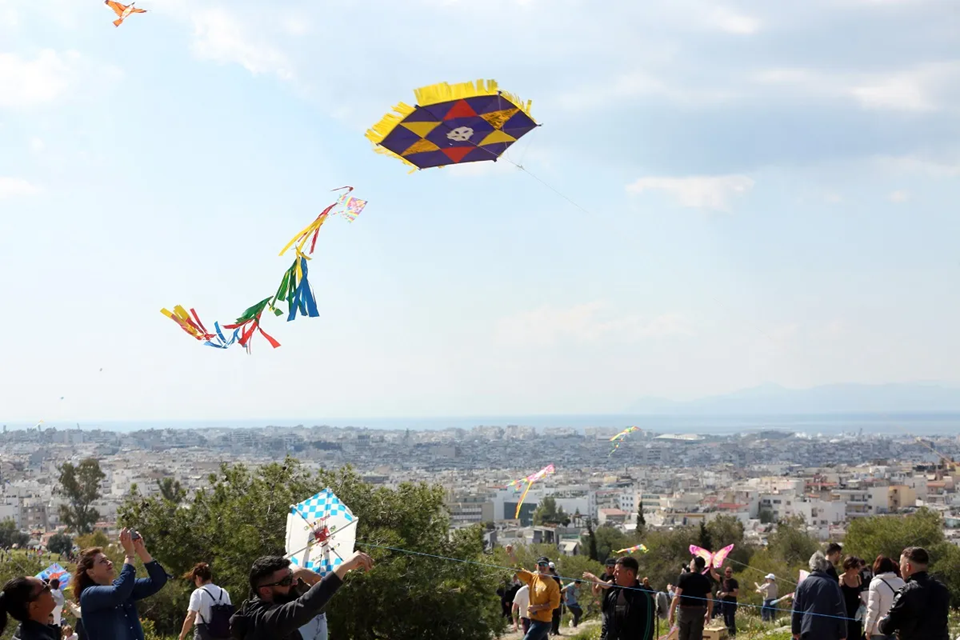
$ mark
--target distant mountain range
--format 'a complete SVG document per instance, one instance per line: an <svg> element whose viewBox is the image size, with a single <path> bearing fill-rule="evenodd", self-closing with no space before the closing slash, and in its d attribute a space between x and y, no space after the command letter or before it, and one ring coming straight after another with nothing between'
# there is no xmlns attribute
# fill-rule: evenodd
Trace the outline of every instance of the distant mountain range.
<svg viewBox="0 0 960 640"><path fill-rule="evenodd" d="M774 384L768 384L727 394L680 402L659 398L642 398L628 407L624 413L654 415L772 415L892 413L947 413L960 412L960 388L937 383L877 384L833 384L804 389L790 389Z"/></svg>

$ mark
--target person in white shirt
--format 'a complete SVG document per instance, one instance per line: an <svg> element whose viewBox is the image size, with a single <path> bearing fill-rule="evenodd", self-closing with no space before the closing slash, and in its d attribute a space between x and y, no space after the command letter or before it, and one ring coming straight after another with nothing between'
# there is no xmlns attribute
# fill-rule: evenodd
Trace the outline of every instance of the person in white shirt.
<svg viewBox="0 0 960 640"><path fill-rule="evenodd" d="M78 634L74 632L73 628L69 625L64 625L62 628L62 640L78 640Z"/></svg>
<svg viewBox="0 0 960 640"><path fill-rule="evenodd" d="M212 582L212 573L207 563L199 563L183 577L192 579L197 588L191 595L188 607L188 611L179 636L179 640L185 640L192 627L194 631L194 640L216 640L207 628L207 624L211 619L211 608L215 605L222 604L231 605L229 593Z"/></svg>
<svg viewBox="0 0 960 640"><path fill-rule="evenodd" d="M62 616L62 612L65 601L64 595L60 589L60 583L59 579L52 579L50 582L51 595L52 595L56 604L53 614L54 620L53 625L59 628L61 626Z"/></svg>
<svg viewBox="0 0 960 640"><path fill-rule="evenodd" d="M523 585L517 592L514 597L512 610L514 617L514 630L516 631L518 627L518 619L522 627L523 633L526 634L529 629L530 621L528 610L530 604L529 585Z"/></svg>
<svg viewBox="0 0 960 640"><path fill-rule="evenodd" d="M905 584L898 574L898 563L885 556L878 556L873 566L873 572L874 576L870 583L867 600L867 611L864 624L864 634L869 640L892 639L893 637L881 633L878 627L879 621L886 616L893 604L894 597Z"/></svg>

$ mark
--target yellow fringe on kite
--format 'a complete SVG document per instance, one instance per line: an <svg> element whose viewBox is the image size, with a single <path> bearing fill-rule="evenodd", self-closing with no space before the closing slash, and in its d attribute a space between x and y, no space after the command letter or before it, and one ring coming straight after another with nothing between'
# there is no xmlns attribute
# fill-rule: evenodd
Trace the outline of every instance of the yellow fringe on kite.
<svg viewBox="0 0 960 640"><path fill-rule="evenodd" d="M415 111L414 107L401 102L393 107L393 113L388 113L378 122L371 127L366 133L366 137L376 144L382 142L389 133L405 118Z"/></svg>
<svg viewBox="0 0 960 640"><path fill-rule="evenodd" d="M527 115L533 119L531 112L532 102L528 101L524 103L516 96L507 92L499 90L498 84L494 79L486 80L480 79L473 82L464 82L451 85L447 83L439 83L420 88L414 91L418 106L428 106L439 103L449 101L489 95L501 95L518 107Z"/></svg>

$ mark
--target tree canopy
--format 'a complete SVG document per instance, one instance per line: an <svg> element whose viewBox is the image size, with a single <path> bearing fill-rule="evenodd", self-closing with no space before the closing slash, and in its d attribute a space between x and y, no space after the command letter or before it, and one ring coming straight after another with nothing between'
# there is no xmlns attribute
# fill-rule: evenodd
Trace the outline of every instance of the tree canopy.
<svg viewBox="0 0 960 640"><path fill-rule="evenodd" d="M198 561L210 562L216 582L229 590L238 604L247 594L247 575L252 562L261 555L283 555L286 519L290 506L329 486L359 519L357 548L373 555L377 565L370 573L353 575L327 606L331 637L371 640L380 638L429 637L437 639L488 640L490 631L499 631L504 624L495 590L508 573L470 562L491 564L484 554L482 527L471 527L451 533L442 487L405 483L394 489L369 485L350 468L311 474L290 457L282 464L270 464L254 470L239 464L221 466L219 473L209 476L209 485L180 504L161 495L146 498L133 492L118 514L122 524L137 526L153 555L174 575L182 574ZM154 598L170 597L170 604L148 606L141 610L164 633L176 633L185 610L190 587L185 584L169 586ZM432 557L441 556L468 561L459 563ZM402 553L398 548L424 555Z"/></svg>
<svg viewBox="0 0 960 640"><path fill-rule="evenodd" d="M9 548L15 545L22 547L29 542L29 535L19 530L16 526L15 522L11 517L0 521L0 548Z"/></svg>
<svg viewBox="0 0 960 640"><path fill-rule="evenodd" d="M84 534L91 532L100 515L92 505L100 496L100 482L106 477L96 459L89 458L82 461L77 465L67 462L60 467L59 486L58 492L65 497L67 503L60 506L59 513L61 519L69 531Z"/></svg>

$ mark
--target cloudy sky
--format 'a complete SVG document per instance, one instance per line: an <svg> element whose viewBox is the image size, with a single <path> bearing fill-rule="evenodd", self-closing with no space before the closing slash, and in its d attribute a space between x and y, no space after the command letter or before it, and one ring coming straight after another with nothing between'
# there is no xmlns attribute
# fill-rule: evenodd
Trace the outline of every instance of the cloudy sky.
<svg viewBox="0 0 960 640"><path fill-rule="evenodd" d="M428 0L386 1L140 0L144 13L115 28L111 11L98 0L0 0L0 295L3 301L0 422L183 419L617 413L643 395L685 399L770 382L799 387L827 382L959 381L960 335L960 215L960 22L954 0L609 0ZM373 153L363 131L419 86L489 77L533 104L533 115L544 125L521 140L504 161L410 174L399 161ZM256 341L252 354L203 348L158 311L177 304L196 307L205 321L228 320L274 290L290 259L276 256L283 244L318 213L343 183L371 202L355 224L336 219L323 228L311 274L323 317L267 324L281 349Z"/></svg>

